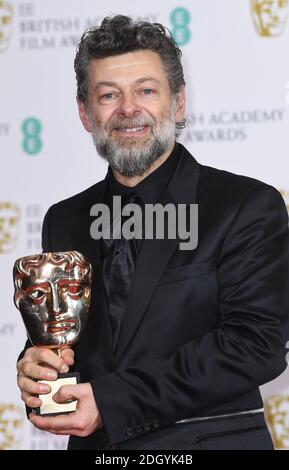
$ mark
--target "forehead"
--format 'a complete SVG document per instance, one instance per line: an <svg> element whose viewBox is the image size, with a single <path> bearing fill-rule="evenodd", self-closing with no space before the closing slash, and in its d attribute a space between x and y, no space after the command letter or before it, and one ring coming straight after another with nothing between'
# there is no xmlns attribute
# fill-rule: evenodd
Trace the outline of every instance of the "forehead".
<svg viewBox="0 0 289 470"><path fill-rule="evenodd" d="M94 86L97 82L112 81L120 84L129 82L133 82L139 79L147 76L159 80L167 81L164 71L161 60L158 54L152 51L147 50L143 51L139 51L122 54L101 59L94 59L90 62L89 69L89 80Z"/></svg>
<svg viewBox="0 0 289 470"><path fill-rule="evenodd" d="M50 262L48 262L39 267L31 267L29 276L25 276L22 281L23 283L23 287L26 288L32 285L45 282L56 282L63 279L72 280L79 280L84 278L83 271L78 265L74 267L68 271L67 270L65 262L61 265L56 266Z"/></svg>

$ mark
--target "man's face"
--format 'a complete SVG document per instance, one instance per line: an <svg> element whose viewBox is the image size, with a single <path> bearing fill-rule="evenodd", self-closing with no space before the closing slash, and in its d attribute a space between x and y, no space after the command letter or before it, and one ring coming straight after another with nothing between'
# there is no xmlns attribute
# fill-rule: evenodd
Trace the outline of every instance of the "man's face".
<svg viewBox="0 0 289 470"><path fill-rule="evenodd" d="M8 202L4 203L0 203L0 253L7 253L11 252L14 248L17 240L18 234L19 223L20 213L20 209L14 204Z"/></svg>
<svg viewBox="0 0 289 470"><path fill-rule="evenodd" d="M288 0L251 0L253 14L255 25L260 35L265 36L277 36L282 33L285 26L288 12Z"/></svg>
<svg viewBox="0 0 289 470"><path fill-rule="evenodd" d="M49 261L40 267L31 267L29 276L22 275L21 280L21 286L16 295L18 299L19 307L24 322L30 339L33 345L50 347L52 349L67 345L73 345L77 340L87 320L90 300L90 287L88 279L83 277L82 269L77 266L67 271L64 264L57 266Z"/></svg>
<svg viewBox="0 0 289 470"><path fill-rule="evenodd" d="M184 109L184 90L180 91L178 97L172 97L168 81L158 54L148 50L133 52L91 61L89 69L88 98L87 108L79 102L80 117L86 129L91 132L98 152L103 158L107 159L111 166L126 176L142 175L151 165L154 160L160 156L173 146L175 139L175 122L183 119Z"/></svg>

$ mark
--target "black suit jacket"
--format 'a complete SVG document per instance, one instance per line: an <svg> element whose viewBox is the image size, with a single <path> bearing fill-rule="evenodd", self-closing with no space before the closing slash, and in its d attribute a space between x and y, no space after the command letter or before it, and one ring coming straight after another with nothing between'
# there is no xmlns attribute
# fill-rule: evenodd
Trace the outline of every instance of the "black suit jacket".
<svg viewBox="0 0 289 470"><path fill-rule="evenodd" d="M285 344L288 339L289 297L289 259L288 218L284 201L276 189L257 180L201 165L181 145L181 157L175 172L162 199L163 203L199 203L199 241L197 249L190 251L179 251L179 240L144 240L138 259L116 355L112 356L112 341L100 265L100 243L90 237L90 209L93 204L103 202L106 179L79 194L52 206L47 212L43 227L43 251L79 250L91 261L93 268L93 294L89 325L81 342L75 347L76 361L83 382L90 381L104 424L104 429L110 444L121 442L171 424L183 418L227 413L263 407L258 387L278 376L286 367ZM86 438L72 438L78 446L85 448Z"/></svg>

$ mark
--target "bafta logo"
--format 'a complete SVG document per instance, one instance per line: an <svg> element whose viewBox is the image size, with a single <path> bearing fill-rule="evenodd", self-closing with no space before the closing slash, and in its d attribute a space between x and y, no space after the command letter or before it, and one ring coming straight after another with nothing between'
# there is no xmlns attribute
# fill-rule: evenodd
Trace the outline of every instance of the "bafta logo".
<svg viewBox="0 0 289 470"><path fill-rule="evenodd" d="M11 450L19 448L21 442L23 426L24 418L24 413L21 407L11 403L5 404L0 404L0 450Z"/></svg>
<svg viewBox="0 0 289 470"><path fill-rule="evenodd" d="M16 245L18 235L20 216L20 211L19 206L15 204L10 202L0 202L0 254L5 253L9 253L13 251Z"/></svg>
<svg viewBox="0 0 289 470"><path fill-rule="evenodd" d="M254 24L257 32L260 36L265 37L270 37L279 36L283 31L285 27L287 19L288 9L288 0L251 0L251 12Z"/></svg>
<svg viewBox="0 0 289 470"><path fill-rule="evenodd" d="M0 52L4 51L8 48L12 31L13 10L12 5L8 2L4 0L0 0Z"/></svg>
<svg viewBox="0 0 289 470"><path fill-rule="evenodd" d="M275 449L289 449L289 396L283 395L274 395L265 400L265 414L267 423L270 429L271 435L274 443Z"/></svg>

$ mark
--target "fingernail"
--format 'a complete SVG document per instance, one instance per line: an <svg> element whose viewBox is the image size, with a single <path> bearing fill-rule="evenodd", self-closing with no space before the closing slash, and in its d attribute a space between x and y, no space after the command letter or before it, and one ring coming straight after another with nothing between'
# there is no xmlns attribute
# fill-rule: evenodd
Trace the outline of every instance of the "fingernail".
<svg viewBox="0 0 289 470"><path fill-rule="evenodd" d="M67 373L69 370L68 366L65 364L63 364L60 369L60 372L63 373Z"/></svg>
<svg viewBox="0 0 289 470"><path fill-rule="evenodd" d="M47 379L52 380L56 380L57 378L57 373L53 371L49 371L51 372L47 372L46 377L47 375Z"/></svg>
<svg viewBox="0 0 289 470"><path fill-rule="evenodd" d="M41 384L40 382L39 386L40 392L48 392L50 391L50 387L48 385L44 384Z"/></svg>

